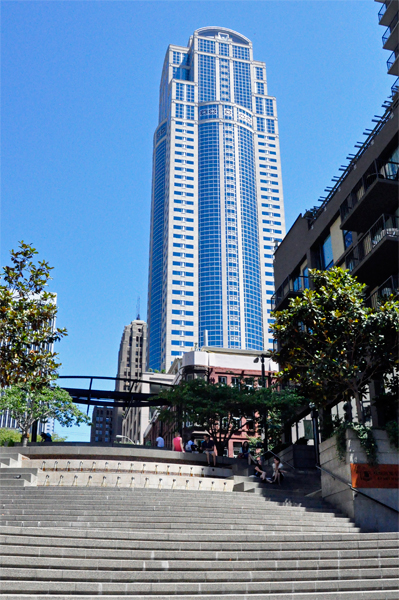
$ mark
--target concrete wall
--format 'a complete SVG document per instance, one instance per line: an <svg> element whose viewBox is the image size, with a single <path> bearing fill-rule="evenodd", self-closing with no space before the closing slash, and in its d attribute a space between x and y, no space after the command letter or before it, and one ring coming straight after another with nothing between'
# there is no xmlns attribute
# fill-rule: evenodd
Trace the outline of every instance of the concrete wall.
<svg viewBox="0 0 399 600"><path fill-rule="evenodd" d="M399 514L378 504L359 493L353 491L344 483L322 472L321 480L323 498L353 519L358 526L371 531L399 531ZM321 467L342 478L345 482L352 483L351 465L367 465L367 458L354 431L347 430L347 449L345 462L339 460L337 453L335 436L321 443L320 448L320 461ZM378 446L378 452L379 465L399 465L399 454L390 446L385 430L373 430ZM397 509L399 504L399 494L398 489L385 487L363 488L357 487L361 492L384 503Z"/></svg>

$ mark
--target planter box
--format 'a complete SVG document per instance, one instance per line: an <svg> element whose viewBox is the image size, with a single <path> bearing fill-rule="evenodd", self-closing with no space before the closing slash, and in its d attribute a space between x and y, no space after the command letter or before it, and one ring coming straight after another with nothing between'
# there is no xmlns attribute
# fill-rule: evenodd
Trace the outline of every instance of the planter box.
<svg viewBox="0 0 399 600"><path fill-rule="evenodd" d="M346 436L347 448L345 461L340 461L337 454L335 436L321 443L320 448L320 466L338 476L369 497L365 497L361 494L353 491L344 483L323 472L321 476L322 492L323 498L354 520L357 526L370 531L399 531L399 514L373 501L374 498L397 510L399 502L398 477L399 454L389 443L386 432L382 430L373 430L378 446L378 455L379 465L371 468L367 463L367 458L354 431L347 429Z"/></svg>

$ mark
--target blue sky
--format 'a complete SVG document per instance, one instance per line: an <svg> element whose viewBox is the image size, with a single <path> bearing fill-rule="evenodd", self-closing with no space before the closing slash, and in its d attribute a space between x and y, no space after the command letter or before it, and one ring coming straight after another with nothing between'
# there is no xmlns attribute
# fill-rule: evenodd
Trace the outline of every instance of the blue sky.
<svg viewBox="0 0 399 600"><path fill-rule="evenodd" d="M62 364L61 374L115 376L119 343L124 326L136 317L137 297L141 297L141 317L146 317L152 154L152 135L157 124L159 80L168 43L185 45L194 29L214 24L237 30L253 41L255 58L266 62L269 94L277 97L287 227L291 225L300 212L313 206L354 147L389 94L394 79L386 74L387 51L382 50L383 28L378 25L377 15L380 5L370 0L189 1L124 1L2 2L2 196L1 265L8 264L8 253L21 239L34 245L54 269L51 290L58 294L58 325L67 327L69 334L57 347ZM69 439L87 440L87 428L69 430Z"/></svg>

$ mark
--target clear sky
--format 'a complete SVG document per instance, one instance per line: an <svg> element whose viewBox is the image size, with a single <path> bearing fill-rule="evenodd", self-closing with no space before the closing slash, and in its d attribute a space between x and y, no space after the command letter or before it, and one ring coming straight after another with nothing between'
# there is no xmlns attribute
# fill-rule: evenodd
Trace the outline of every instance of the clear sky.
<svg viewBox="0 0 399 600"><path fill-rule="evenodd" d="M123 327L136 317L137 297L141 298L141 317L146 318L152 155L152 138L158 116L158 93L162 66L168 43L185 45L195 29L213 24L235 29L253 41L255 58L266 62L269 94L277 97L287 229L301 212L313 206L354 146L388 97L394 78L386 74L387 51L383 51L377 15L380 5L370 0L157 1L1 1L2 20L2 196L1 265L8 264L9 251L22 239L33 244L54 268L51 290L57 293L59 306L58 325L68 328L69 335L56 347L63 365L60 374L116 376L118 350ZM70 440L88 440L87 427L67 431Z"/></svg>

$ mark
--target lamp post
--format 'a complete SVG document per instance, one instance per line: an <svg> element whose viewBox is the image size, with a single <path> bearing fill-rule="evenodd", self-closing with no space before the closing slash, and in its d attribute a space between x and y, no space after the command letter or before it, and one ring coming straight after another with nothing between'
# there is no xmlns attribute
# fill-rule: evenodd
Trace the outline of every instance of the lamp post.
<svg viewBox="0 0 399 600"><path fill-rule="evenodd" d="M120 435L116 435L115 438L116 439L127 439L131 444L135 444L134 443L129 437Z"/></svg>
<svg viewBox="0 0 399 600"><path fill-rule="evenodd" d="M257 363L261 360L261 385L264 389L266 386L265 363L266 356L263 354L255 358L254 362ZM268 450L268 413L265 409L264 420L264 440L263 445L265 454ZM268 380L268 388L271 383L270 375L269 373Z"/></svg>
<svg viewBox="0 0 399 600"><path fill-rule="evenodd" d="M265 368L265 355L262 354L254 359L254 363L258 363L260 359L261 363L261 384L264 389L266 383Z"/></svg>

